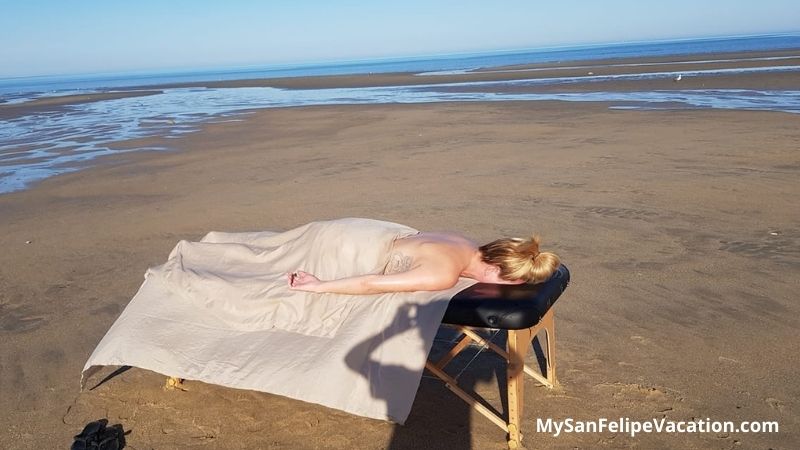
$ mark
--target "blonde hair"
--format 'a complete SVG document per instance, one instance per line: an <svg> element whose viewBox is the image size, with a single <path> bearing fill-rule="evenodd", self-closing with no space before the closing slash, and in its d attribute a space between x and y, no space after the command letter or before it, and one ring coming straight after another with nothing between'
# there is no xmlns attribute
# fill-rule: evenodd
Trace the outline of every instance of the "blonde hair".
<svg viewBox="0 0 800 450"><path fill-rule="evenodd" d="M510 238L499 239L484 245L479 248L484 262L499 267L500 271L500 278L508 281L521 280L535 284L545 281L556 271L560 264L560 258L555 253L539 252L540 236L534 235L530 239Z"/></svg>

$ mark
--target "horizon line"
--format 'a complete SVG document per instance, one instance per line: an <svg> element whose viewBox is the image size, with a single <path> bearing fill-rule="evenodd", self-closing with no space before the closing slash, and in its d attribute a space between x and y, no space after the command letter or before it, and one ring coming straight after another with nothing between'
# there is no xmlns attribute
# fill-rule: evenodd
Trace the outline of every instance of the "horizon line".
<svg viewBox="0 0 800 450"><path fill-rule="evenodd" d="M627 45L678 42L741 38L795 36L800 37L800 30L793 30L764 33L701 36L674 38L662 38L646 40L619 41L554 45L538 47L524 47L488 50L470 50L451 52L431 53L397 56L375 57L364 57L344 59L325 59L308 62L298 62L252 63L209 66L205 65L140 69L132 69L119 71L83 72L74 72L34 75L26 75L6 77L0 76L0 82L6 81L26 79L60 77L88 77L99 76L132 75L137 73L158 75L188 73L198 71L220 70L225 72L248 69L253 70L273 70L318 67L324 67L328 65L344 65L375 62L397 62L427 58L460 57L472 55L483 56L490 54L511 53L541 52L598 47L610 47L620 45Z"/></svg>

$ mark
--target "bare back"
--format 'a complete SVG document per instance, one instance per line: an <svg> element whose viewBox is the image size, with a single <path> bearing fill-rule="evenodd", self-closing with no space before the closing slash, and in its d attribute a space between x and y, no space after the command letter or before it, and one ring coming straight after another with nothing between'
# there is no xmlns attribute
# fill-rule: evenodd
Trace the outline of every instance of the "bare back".
<svg viewBox="0 0 800 450"><path fill-rule="evenodd" d="M291 288L305 291L349 294L370 294L390 292L428 291L448 289L455 286L461 276L484 282L501 282L494 272L481 258L479 247L472 241L458 234L439 232L423 232L418 234L395 240L390 251L388 260L382 274L371 274L359 275L332 280L320 280L311 274L301 271L287 274L287 280Z"/></svg>
<svg viewBox="0 0 800 450"><path fill-rule="evenodd" d="M415 235L399 239L394 242L391 250L388 264L384 270L385 275L405 272L419 268L433 271L444 270L457 275L467 268L471 259L478 247L475 243L464 237L453 233L433 232L422 232Z"/></svg>

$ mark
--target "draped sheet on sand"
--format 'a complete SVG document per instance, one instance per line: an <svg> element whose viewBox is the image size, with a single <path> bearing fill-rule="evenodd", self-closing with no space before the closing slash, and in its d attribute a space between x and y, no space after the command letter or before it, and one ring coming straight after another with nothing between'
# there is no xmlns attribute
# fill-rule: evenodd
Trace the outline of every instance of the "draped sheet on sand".
<svg viewBox="0 0 800 450"><path fill-rule="evenodd" d="M350 412L359 415L403 423L408 416L432 342L450 298L475 281L461 278L455 287L443 291L362 295L318 294L289 290L284 274L301 268L325 280L384 271L394 240L419 233L414 229L394 223L354 218L310 223L285 232L209 233L199 242L179 241L165 264L149 269L140 289L98 345L84 367L82 382L102 365L133 366L172 376L238 388L269 392Z"/></svg>

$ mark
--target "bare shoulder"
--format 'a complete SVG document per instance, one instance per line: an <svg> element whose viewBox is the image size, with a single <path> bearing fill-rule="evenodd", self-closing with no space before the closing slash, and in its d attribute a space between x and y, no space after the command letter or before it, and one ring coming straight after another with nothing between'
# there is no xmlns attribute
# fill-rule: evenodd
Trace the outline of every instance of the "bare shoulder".
<svg viewBox="0 0 800 450"><path fill-rule="evenodd" d="M420 233L399 239L394 243L397 245L418 245L422 244L431 245L441 245L476 248L475 243L469 239L457 233L443 232L420 232Z"/></svg>
<svg viewBox="0 0 800 450"><path fill-rule="evenodd" d="M472 241L460 235L453 233L429 232L423 232L419 234L396 240L392 250L391 261L395 261L396 271L422 267L430 271L452 273L459 274L469 263L470 258L477 247Z"/></svg>

